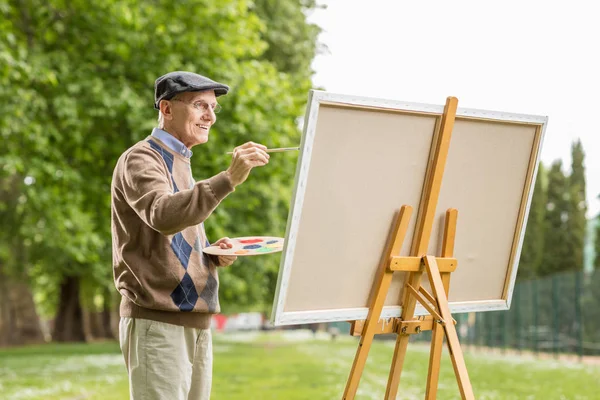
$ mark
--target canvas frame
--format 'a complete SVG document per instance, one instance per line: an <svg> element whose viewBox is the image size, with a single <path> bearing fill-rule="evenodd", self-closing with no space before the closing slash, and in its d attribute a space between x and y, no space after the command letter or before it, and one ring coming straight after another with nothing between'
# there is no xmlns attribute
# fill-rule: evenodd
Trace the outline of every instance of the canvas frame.
<svg viewBox="0 0 600 400"><path fill-rule="evenodd" d="M286 240L282 255L271 319L275 326L295 324L361 320L367 319L368 307L298 311L285 311L286 294L289 284L299 224L302 216L304 198L310 166L320 107L331 105L353 108L402 111L407 113L441 115L445 106L345 95L313 90L309 94L309 99L304 122L302 139L300 147L301 151L296 171L295 184L285 235ZM475 109L458 108L456 119L469 118L510 123L521 123L538 125L535 148L531 155L529 177L524 193L518 232L515 237L511 258L511 265L507 270L506 282L503 292L502 298L494 300L453 302L450 306L452 313L501 310L509 309L514 288L527 219L547 121L547 117L534 115L509 113ZM402 306L385 306L380 317L386 319L400 316ZM417 306L415 315L422 315L428 313L421 306Z"/></svg>

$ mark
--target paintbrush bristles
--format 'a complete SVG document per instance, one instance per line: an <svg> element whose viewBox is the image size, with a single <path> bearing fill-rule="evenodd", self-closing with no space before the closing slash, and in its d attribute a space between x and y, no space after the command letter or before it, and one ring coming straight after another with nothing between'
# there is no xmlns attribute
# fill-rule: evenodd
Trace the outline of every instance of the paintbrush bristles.
<svg viewBox="0 0 600 400"><path fill-rule="evenodd" d="M266 152L269 153L281 152L290 151L299 150L299 147L289 147L287 148L277 148L267 149ZM225 154L231 155L234 153L232 152L228 152Z"/></svg>

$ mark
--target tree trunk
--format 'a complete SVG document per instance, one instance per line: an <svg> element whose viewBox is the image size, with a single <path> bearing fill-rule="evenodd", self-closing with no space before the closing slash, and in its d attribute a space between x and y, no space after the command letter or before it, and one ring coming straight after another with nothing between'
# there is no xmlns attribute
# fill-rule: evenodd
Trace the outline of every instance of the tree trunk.
<svg viewBox="0 0 600 400"><path fill-rule="evenodd" d="M113 332L112 327L112 299L111 292L107 287L103 292L103 296L104 300L103 304L103 308L101 312L101 323L104 330L103 337L109 339L114 339L116 338Z"/></svg>
<svg viewBox="0 0 600 400"><path fill-rule="evenodd" d="M97 336L97 332L95 332L96 326L95 328L94 312L89 310L84 306L82 305L83 326L84 334L86 341L92 341Z"/></svg>
<svg viewBox="0 0 600 400"><path fill-rule="evenodd" d="M113 317L112 302L112 294L108 288L103 288L99 294L103 300L102 308L98 310L93 303L84 308L84 317L86 337L89 339L108 339L113 340L117 337L113 331L113 325L112 321Z"/></svg>
<svg viewBox="0 0 600 400"><path fill-rule="evenodd" d="M3 272L3 267L0 261L0 347L8 346L12 344L13 339L12 336L15 331L14 321L10 307L8 277Z"/></svg>
<svg viewBox="0 0 600 400"><path fill-rule="evenodd" d="M26 270L27 261L22 239L19 235L19 228L22 223L22 217L17 211L18 200L21 193L20 187L23 181L23 177L17 173L0 179L0 202L4 206L0 212L0 220L2 228L0 240L8 245L8 257L0 260L0 346L7 346L43 342L44 338L39 318L36 311L32 293L28 284ZM17 270L19 275L14 275Z"/></svg>
<svg viewBox="0 0 600 400"><path fill-rule="evenodd" d="M83 313L80 301L79 290L79 278L74 276L64 276L60 288L60 297L58 309L54 324L52 339L59 342L85 342L86 340L84 329L84 322Z"/></svg>
<svg viewBox="0 0 600 400"><path fill-rule="evenodd" d="M40 320L36 310L31 291L27 283L10 277L4 273L3 267L0 263L0 346L11 346L38 343L44 342L44 336L41 329Z"/></svg>
<svg viewBox="0 0 600 400"><path fill-rule="evenodd" d="M25 282L20 282L12 281L10 289L10 297L16 328L16 342L12 344L27 344L40 343L44 342L44 336L41 329L40 320L36 310L33 298L29 285Z"/></svg>
<svg viewBox="0 0 600 400"><path fill-rule="evenodd" d="M83 310L84 318L86 338L89 340L100 339L104 338L104 334L100 318L100 313L96 311L92 310Z"/></svg>
<svg viewBox="0 0 600 400"><path fill-rule="evenodd" d="M120 309L121 296L115 289L111 295L112 304L110 312L111 316L111 330L112 334L115 338L119 338Z"/></svg>

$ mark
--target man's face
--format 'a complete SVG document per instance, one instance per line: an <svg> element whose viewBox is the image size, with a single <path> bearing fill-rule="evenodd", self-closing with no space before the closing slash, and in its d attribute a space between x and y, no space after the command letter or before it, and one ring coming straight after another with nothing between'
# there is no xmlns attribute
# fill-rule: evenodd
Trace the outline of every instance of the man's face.
<svg viewBox="0 0 600 400"><path fill-rule="evenodd" d="M179 139L186 147L190 148L198 144L202 144L208 142L209 131L211 127L216 121L216 116L213 110L217 103L216 97L213 90L208 91L194 92L186 92L169 101L167 113L165 113L165 128L171 134Z"/></svg>

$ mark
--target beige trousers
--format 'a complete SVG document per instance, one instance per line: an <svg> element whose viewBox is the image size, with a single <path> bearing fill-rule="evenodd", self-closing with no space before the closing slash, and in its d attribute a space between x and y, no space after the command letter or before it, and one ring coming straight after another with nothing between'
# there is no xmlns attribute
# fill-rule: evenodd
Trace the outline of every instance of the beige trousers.
<svg viewBox="0 0 600 400"><path fill-rule="evenodd" d="M130 400L209 400L210 396L212 380L212 339L210 329L202 329L190 328L150 320L130 318L121 318L119 327L120 345L125 361L129 376Z"/></svg>

